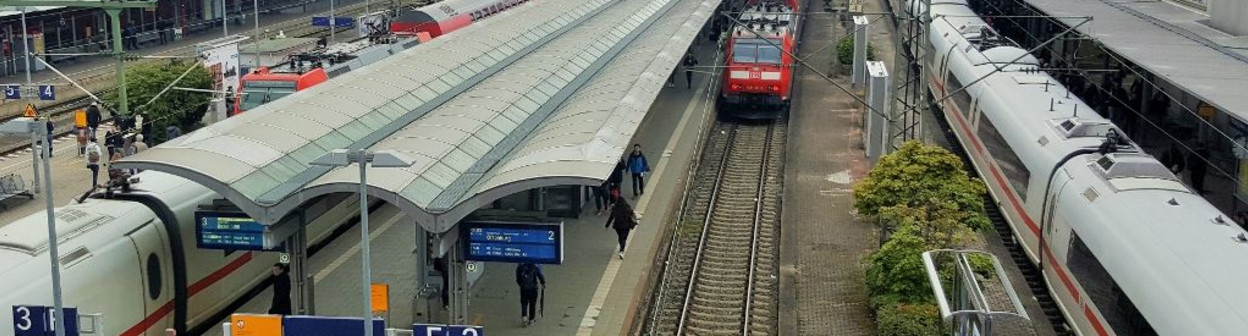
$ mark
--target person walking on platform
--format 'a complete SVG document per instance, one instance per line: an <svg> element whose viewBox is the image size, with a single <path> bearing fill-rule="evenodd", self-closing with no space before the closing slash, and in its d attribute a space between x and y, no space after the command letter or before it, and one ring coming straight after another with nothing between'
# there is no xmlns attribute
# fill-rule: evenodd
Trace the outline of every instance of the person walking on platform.
<svg viewBox="0 0 1248 336"><path fill-rule="evenodd" d="M623 174L626 169L626 166L623 160L619 160L608 180L608 195L607 199L609 204L614 204L617 198L621 197L622 193L621 191L622 185Z"/></svg>
<svg viewBox="0 0 1248 336"><path fill-rule="evenodd" d="M629 233L638 225L634 212L630 205L626 201L621 198L617 198L606 223L605 227L614 229L617 234L619 248L618 257L622 260L624 257L626 244Z"/></svg>
<svg viewBox="0 0 1248 336"><path fill-rule="evenodd" d="M47 117L45 122L47 131L45 138L48 150L48 157L52 157L53 153L53 141L55 125L51 119L51 117Z"/></svg>
<svg viewBox="0 0 1248 336"><path fill-rule="evenodd" d="M632 177L633 190L634 194L632 198L636 199L642 195L644 195L644 175L651 170L645 157L642 153L640 144L635 144L632 152L628 158L628 169Z"/></svg>
<svg viewBox="0 0 1248 336"><path fill-rule="evenodd" d="M692 89L692 78L694 70L694 67L698 65L698 62L691 52L686 54L682 62L686 76L688 88Z"/></svg>
<svg viewBox="0 0 1248 336"><path fill-rule="evenodd" d="M274 291L271 306L267 314L284 315L288 315L292 314L291 299L291 282L286 265L279 263L275 263L272 268L272 282Z"/></svg>
<svg viewBox="0 0 1248 336"><path fill-rule="evenodd" d="M521 300L521 314L522 326L533 325L537 317L537 306L539 286L544 289L546 282L539 267L532 263L522 263L516 267L516 281L520 288Z"/></svg>
<svg viewBox="0 0 1248 336"><path fill-rule="evenodd" d="M102 155L100 146L99 146L95 137L90 137L85 149L86 161L86 166L92 173L92 190L98 186L98 178L100 166L99 166Z"/></svg>
<svg viewBox="0 0 1248 336"><path fill-rule="evenodd" d="M605 181L599 186L591 188L596 209L595 215L601 215L605 206L609 208L610 206L610 201L608 197L610 193L610 181Z"/></svg>
<svg viewBox="0 0 1248 336"><path fill-rule="evenodd" d="M89 132L89 138L93 138L97 137L96 131L100 125L102 117L97 103L93 101L87 109L86 113L87 125Z"/></svg>
<svg viewBox="0 0 1248 336"><path fill-rule="evenodd" d="M438 257L433 259L433 268L439 273L442 283L442 287L440 295L442 306L444 310L448 310L449 306L449 276L446 257Z"/></svg>

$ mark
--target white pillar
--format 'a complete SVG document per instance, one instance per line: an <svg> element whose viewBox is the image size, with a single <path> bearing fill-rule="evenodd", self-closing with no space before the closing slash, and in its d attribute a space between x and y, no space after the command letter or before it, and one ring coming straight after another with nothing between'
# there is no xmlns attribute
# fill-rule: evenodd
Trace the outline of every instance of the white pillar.
<svg viewBox="0 0 1248 336"><path fill-rule="evenodd" d="M879 157L892 151L890 122L889 118L891 111L891 90L889 77L883 62L872 61L866 63L866 69L869 74L870 80L867 90L867 102L871 108L865 111L866 116L865 129L866 140L865 144L867 157L873 165Z"/></svg>
<svg viewBox="0 0 1248 336"><path fill-rule="evenodd" d="M853 86L860 87L866 83L866 67L865 62L867 62L868 30L868 26L870 22L865 16L856 16L853 18L854 24L854 47L852 71Z"/></svg>

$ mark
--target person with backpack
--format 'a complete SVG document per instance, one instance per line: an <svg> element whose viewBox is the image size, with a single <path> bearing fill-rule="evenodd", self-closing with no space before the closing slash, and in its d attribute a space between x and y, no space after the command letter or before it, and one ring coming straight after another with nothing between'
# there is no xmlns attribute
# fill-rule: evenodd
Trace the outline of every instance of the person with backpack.
<svg viewBox="0 0 1248 336"><path fill-rule="evenodd" d="M521 314L522 326L533 325L537 317L537 307L539 284L540 288L544 288L546 283L540 269L534 263L522 263L516 267L516 281L520 288L521 300Z"/></svg>
<svg viewBox="0 0 1248 336"><path fill-rule="evenodd" d="M634 148L627 161L628 169L631 174L634 194L634 199L637 199L640 195L644 195L644 177L646 173L650 171L647 159L642 153L640 144L634 144Z"/></svg>
<svg viewBox="0 0 1248 336"><path fill-rule="evenodd" d="M618 257L624 260L625 248L628 236L631 230L639 225L634 212L630 205L623 198L618 198L608 217L605 227L610 228L614 228L617 234L619 248Z"/></svg>
<svg viewBox="0 0 1248 336"><path fill-rule="evenodd" d="M102 116L99 109L98 103L92 102L86 111L87 126L89 131L89 137L94 139L97 135L96 132L102 121Z"/></svg>
<svg viewBox="0 0 1248 336"><path fill-rule="evenodd" d="M95 137L90 137L85 149L86 157L86 167L92 171L92 190L98 186L98 178L100 166L100 161L102 157L102 151Z"/></svg>

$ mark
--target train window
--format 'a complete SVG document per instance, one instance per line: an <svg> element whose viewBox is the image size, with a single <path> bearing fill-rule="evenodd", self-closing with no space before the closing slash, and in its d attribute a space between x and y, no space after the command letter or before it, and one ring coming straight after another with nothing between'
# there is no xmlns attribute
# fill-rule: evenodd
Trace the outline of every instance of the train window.
<svg viewBox="0 0 1248 336"><path fill-rule="evenodd" d="M152 253L147 259L146 271L147 275L149 296L151 300L155 300L159 298L161 293L162 279L160 261L156 254Z"/></svg>
<svg viewBox="0 0 1248 336"><path fill-rule="evenodd" d="M963 86L954 75L950 72L946 85L946 94L953 94L950 98L954 103L962 114L969 117L971 110L971 98L970 94L967 90L963 90Z"/></svg>
<svg viewBox="0 0 1248 336"><path fill-rule="evenodd" d="M738 63L754 63L757 59L757 45L751 44L743 44L739 43L734 46L732 52L732 61Z"/></svg>
<svg viewBox="0 0 1248 336"><path fill-rule="evenodd" d="M774 46L768 45L760 45L758 49L758 63L767 64L782 64L782 53L779 49Z"/></svg>
<svg viewBox="0 0 1248 336"><path fill-rule="evenodd" d="M1102 316L1106 320L1117 335L1129 336L1153 336L1158 335L1134 305L1076 233L1072 233L1067 265L1086 295L1096 305Z"/></svg>
<svg viewBox="0 0 1248 336"><path fill-rule="evenodd" d="M1006 142L992 123L986 116L980 118L979 128L977 133L987 149L994 159L996 164L1002 171L1012 187L1021 200L1025 201L1030 172Z"/></svg>

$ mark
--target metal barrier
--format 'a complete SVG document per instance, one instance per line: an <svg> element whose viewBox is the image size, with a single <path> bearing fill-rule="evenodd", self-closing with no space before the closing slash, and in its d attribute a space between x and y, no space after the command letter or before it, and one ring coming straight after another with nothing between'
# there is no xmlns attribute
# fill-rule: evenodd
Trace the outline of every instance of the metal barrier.
<svg viewBox="0 0 1248 336"><path fill-rule="evenodd" d="M940 249L924 252L922 256L925 269L936 297L943 324L942 331L948 326L948 335L961 336L993 336L993 323L996 318L1013 316L1028 320L1028 316L1009 281L997 257L990 253L973 250ZM973 255L985 255L991 258L996 276L1003 288L999 288L1008 295L1012 310L995 310L988 298L984 293L984 288L976 277L970 258ZM948 258L934 259L933 254L951 253L956 273L951 277L954 302L949 301L937 260L948 261Z"/></svg>

